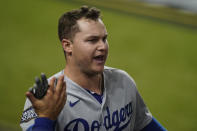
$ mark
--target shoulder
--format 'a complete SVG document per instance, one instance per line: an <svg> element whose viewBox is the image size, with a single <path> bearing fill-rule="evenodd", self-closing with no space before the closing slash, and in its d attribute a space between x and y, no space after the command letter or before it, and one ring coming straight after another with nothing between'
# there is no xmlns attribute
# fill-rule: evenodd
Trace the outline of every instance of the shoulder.
<svg viewBox="0 0 197 131"><path fill-rule="evenodd" d="M54 74L48 78L48 82L54 77L58 79L60 76L64 74L64 70L62 70Z"/></svg>
<svg viewBox="0 0 197 131"><path fill-rule="evenodd" d="M104 72L112 73L117 75L117 74L125 76L129 76L127 72L121 69L111 67L105 66L104 68Z"/></svg>
<svg viewBox="0 0 197 131"><path fill-rule="evenodd" d="M136 84L133 78L125 71L121 69L109 67L107 66L105 66L104 71L104 76L108 78L107 79L113 80L116 81L120 81L124 82L129 83L133 86L136 87Z"/></svg>

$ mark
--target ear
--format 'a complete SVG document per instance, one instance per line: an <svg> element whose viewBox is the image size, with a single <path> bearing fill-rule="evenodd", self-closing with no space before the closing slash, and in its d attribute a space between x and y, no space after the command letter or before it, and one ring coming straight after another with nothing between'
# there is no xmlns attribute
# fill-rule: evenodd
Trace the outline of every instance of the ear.
<svg viewBox="0 0 197 131"><path fill-rule="evenodd" d="M66 53L71 55L72 53L72 42L71 41L67 39L63 39L62 42L62 46L64 50Z"/></svg>

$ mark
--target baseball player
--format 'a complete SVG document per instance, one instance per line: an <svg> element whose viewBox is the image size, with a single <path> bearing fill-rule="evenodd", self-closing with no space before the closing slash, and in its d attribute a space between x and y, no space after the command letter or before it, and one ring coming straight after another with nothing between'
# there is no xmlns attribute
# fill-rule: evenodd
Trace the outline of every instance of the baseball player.
<svg viewBox="0 0 197 131"><path fill-rule="evenodd" d="M65 68L48 79L49 87L45 95L41 98L36 97L33 93L28 91L25 95L29 98L26 101L20 124L24 131L102 131L163 131L165 130L156 120L151 114L144 102L137 89L134 80L125 71L118 69L104 66L108 53L107 31L100 17L100 11L96 8L84 6L78 9L67 12L61 16L59 20L58 31L59 37L64 51L66 62ZM57 84L55 84L55 80L57 80Z"/></svg>

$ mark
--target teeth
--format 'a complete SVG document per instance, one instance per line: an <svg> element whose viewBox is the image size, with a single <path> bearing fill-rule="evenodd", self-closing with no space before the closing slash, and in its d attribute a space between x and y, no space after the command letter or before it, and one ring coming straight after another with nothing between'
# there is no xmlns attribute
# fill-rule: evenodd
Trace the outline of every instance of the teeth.
<svg viewBox="0 0 197 131"><path fill-rule="evenodd" d="M94 58L101 58L103 56L97 56Z"/></svg>
<svg viewBox="0 0 197 131"><path fill-rule="evenodd" d="M105 57L103 56L97 56L93 58L97 59L103 59Z"/></svg>

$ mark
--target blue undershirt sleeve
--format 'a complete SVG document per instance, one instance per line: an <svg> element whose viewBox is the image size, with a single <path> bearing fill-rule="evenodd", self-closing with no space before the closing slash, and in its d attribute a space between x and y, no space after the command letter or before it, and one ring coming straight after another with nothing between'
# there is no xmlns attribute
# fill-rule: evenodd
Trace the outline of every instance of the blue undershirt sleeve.
<svg viewBox="0 0 197 131"><path fill-rule="evenodd" d="M55 131L55 124L56 122L47 118L41 117L37 118L35 120L34 126L33 124L30 128L29 127L27 131Z"/></svg>
<svg viewBox="0 0 197 131"><path fill-rule="evenodd" d="M167 131L157 120L153 117L151 122L145 127L140 131Z"/></svg>

